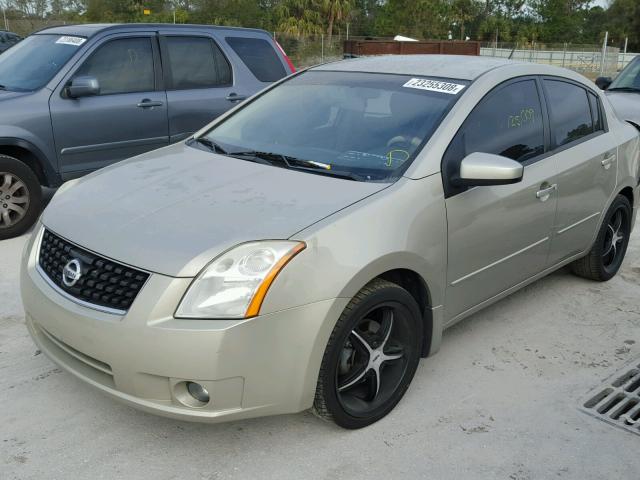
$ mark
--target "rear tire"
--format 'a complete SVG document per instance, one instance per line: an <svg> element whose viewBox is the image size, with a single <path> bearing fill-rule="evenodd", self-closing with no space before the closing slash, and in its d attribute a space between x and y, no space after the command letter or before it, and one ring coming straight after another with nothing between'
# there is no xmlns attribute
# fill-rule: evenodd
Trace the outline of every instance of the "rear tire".
<svg viewBox="0 0 640 480"><path fill-rule="evenodd" d="M348 304L334 328L326 348L320 370L313 409L315 414L348 429L362 428L379 420L388 414L401 399L407 390L419 363L423 337L423 323L420 309L415 299L403 288L386 280L376 279L363 288Z"/></svg>
<svg viewBox="0 0 640 480"><path fill-rule="evenodd" d="M9 156L0 155L0 240L16 237L26 232L35 223L42 209L42 190L38 179L34 172L25 164L17 159Z"/></svg>
<svg viewBox="0 0 640 480"><path fill-rule="evenodd" d="M628 199L622 195L617 195L606 214L595 242L592 248L586 256L577 260L571 264L572 272L578 276L596 281L603 282L607 281L614 277L620 268L625 256L629 241L631 230L632 207Z"/></svg>

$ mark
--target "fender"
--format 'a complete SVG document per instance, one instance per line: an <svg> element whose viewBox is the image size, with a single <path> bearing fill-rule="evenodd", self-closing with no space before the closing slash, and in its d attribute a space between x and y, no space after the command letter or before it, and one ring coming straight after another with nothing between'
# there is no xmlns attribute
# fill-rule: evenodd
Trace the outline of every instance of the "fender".
<svg viewBox="0 0 640 480"><path fill-rule="evenodd" d="M14 147L18 147L28 151L34 158L40 168L40 172L36 171L42 183L46 186L56 188L63 183L60 176L52 167L45 154L37 147L30 142L23 139L11 137L0 137L0 148L5 146Z"/></svg>

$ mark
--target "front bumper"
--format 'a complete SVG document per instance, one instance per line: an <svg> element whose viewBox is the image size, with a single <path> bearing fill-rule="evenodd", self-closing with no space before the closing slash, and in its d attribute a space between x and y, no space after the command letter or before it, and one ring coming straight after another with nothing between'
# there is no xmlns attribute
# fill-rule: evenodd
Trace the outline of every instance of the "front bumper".
<svg viewBox="0 0 640 480"><path fill-rule="evenodd" d="M302 411L312 406L320 364L330 333L349 299L330 299L246 320L175 320L172 313L192 280L152 274L126 315L120 316L97 311L78 304L62 296L47 283L36 269L36 255L28 245L23 260L21 278L21 290L29 332L40 349L57 364L87 383L130 405L155 414L192 421L212 422ZM185 381L201 383L209 392L212 400L205 406L193 406L184 388Z"/></svg>

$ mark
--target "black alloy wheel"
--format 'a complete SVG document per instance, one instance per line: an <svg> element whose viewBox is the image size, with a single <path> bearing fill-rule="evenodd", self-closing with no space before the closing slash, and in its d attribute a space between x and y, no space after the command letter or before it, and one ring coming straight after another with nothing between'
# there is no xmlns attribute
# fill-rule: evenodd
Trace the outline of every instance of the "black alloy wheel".
<svg viewBox="0 0 640 480"><path fill-rule="evenodd" d="M337 322L326 349L319 377L314 408L318 416L335 421L339 425L346 428L361 428L378 420L390 412L404 395L413 377L420 358L422 342L422 319L419 308L414 298L403 288L386 280L376 279L354 297Z"/></svg>

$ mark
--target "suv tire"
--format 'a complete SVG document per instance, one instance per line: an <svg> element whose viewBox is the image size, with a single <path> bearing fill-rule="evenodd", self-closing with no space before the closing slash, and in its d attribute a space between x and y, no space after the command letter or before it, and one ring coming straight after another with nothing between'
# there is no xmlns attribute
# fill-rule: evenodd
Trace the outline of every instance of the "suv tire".
<svg viewBox="0 0 640 480"><path fill-rule="evenodd" d="M6 155L0 155L0 240L16 237L24 233L35 223L42 209L42 190L38 179L34 172L25 164L17 159Z"/></svg>
<svg viewBox="0 0 640 480"><path fill-rule="evenodd" d="M323 357L317 385L313 409L315 414L324 419L332 421L344 428L353 429L362 428L379 420L388 414L401 399L407 390L419 363L423 337L423 323L420 308L412 295L398 285L382 279L375 279L354 296L341 315L332 332Z"/></svg>

